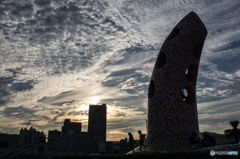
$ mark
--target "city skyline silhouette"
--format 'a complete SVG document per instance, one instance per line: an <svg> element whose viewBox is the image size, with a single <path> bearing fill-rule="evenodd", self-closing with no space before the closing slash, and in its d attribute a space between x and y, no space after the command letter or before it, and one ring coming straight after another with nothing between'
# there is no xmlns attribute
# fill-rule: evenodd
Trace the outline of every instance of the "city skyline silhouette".
<svg viewBox="0 0 240 159"><path fill-rule="evenodd" d="M239 88L240 84L239 28L240 22L238 14L240 10L240 4L239 0L223 1L163 1L133 1L127 0L111 1L107 0L95 1L77 1L73 0L65 1L17 1L9 0L0 2L0 62L0 133L19 133L20 128L25 127L29 129L31 125L47 134L48 130L60 129L65 118L75 122L82 122L82 130L87 132L88 104L107 103L107 141L124 139L129 131L136 137L139 129L146 133L146 125L148 88L153 67L162 44L178 21L191 11L196 12L207 27L208 33L203 49L198 72L196 92L198 108L199 128L201 132L207 131L223 134L223 130L228 129L230 120L240 120L239 116L240 92Z"/></svg>

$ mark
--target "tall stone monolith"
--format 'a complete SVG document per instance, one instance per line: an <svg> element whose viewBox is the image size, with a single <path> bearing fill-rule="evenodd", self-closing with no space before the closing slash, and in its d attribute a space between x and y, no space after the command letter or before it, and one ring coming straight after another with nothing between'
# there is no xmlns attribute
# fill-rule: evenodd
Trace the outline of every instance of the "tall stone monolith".
<svg viewBox="0 0 240 159"><path fill-rule="evenodd" d="M189 149L189 138L193 131L199 133L198 118L196 98L196 85L199 63L202 50L207 33L207 31L202 21L194 12L191 12L183 18L173 29L169 36L165 40L161 48L156 62L153 71L149 87L148 96L148 104L147 137L147 146L154 150L165 151L175 151Z"/></svg>

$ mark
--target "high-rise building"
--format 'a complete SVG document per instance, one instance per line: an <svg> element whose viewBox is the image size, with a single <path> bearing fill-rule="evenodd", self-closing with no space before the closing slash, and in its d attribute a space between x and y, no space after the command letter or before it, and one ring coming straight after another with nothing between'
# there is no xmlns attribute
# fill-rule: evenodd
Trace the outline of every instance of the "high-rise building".
<svg viewBox="0 0 240 159"><path fill-rule="evenodd" d="M89 105L89 109L88 126L88 133L91 135L96 136L100 136L102 139L102 141L106 142L106 118L107 108L106 104L101 104L103 105Z"/></svg>
<svg viewBox="0 0 240 159"><path fill-rule="evenodd" d="M70 122L70 119L65 119L64 124L62 127L62 136L63 138L65 134L69 131L73 131L77 133L80 133L81 132L82 124L83 123L75 122Z"/></svg>

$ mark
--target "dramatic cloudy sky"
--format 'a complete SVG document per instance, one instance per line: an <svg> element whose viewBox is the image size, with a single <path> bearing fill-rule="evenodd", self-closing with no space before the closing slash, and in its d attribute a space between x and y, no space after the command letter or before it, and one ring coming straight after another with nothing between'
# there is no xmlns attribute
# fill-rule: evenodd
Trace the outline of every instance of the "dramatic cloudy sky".
<svg viewBox="0 0 240 159"><path fill-rule="evenodd" d="M34 126L38 130L43 130L47 135L47 130L54 129L60 130L64 119L66 118L83 123L83 131L87 131L88 105L96 103L104 103L108 104L107 140L116 140L126 137L130 130L137 139L137 130L146 131L145 124L147 109L147 94L150 78L160 47L174 26L190 11L194 11L199 15L206 26L208 32L201 58L197 84L197 96L200 131L206 131L223 133L223 130L231 127L228 122L232 120L240 120L240 88L240 28L240 0L202 0L181 1L159 0L113 0L109 1L73 0L1 0L0 5L0 133L11 133L9 126L14 133L19 133L19 128Z"/></svg>

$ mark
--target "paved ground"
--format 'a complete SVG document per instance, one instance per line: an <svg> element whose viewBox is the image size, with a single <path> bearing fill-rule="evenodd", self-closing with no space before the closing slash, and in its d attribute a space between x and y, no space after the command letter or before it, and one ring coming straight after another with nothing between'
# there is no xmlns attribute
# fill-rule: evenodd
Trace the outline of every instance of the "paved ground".
<svg viewBox="0 0 240 159"><path fill-rule="evenodd" d="M225 145L210 147L200 149L202 150L209 150L224 151L239 151L240 149L240 144L227 144L229 145Z"/></svg>
<svg viewBox="0 0 240 159"><path fill-rule="evenodd" d="M229 145L225 145L210 147L203 148L201 149L197 149L197 151L209 151L213 150L218 151L240 151L240 144L227 144ZM153 150L151 150L151 149L147 147L146 151L143 146L142 150L140 150L140 147L138 147L134 149L134 153L146 153L157 152ZM133 154L133 152L131 151L126 154Z"/></svg>

